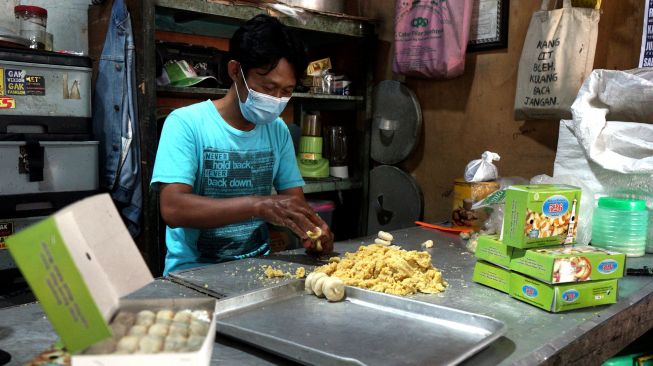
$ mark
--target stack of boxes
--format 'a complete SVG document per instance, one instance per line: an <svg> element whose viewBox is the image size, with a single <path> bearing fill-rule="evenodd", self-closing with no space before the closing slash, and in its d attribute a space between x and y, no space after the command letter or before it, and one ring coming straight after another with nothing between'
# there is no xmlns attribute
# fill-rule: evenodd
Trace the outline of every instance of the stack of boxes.
<svg viewBox="0 0 653 366"><path fill-rule="evenodd" d="M506 293L512 297L549 311L556 312L592 306L615 303L617 299L617 279L623 276L625 265L625 255L588 246L575 246L576 226L580 204L580 188L561 185L511 186L506 193L504 224L501 236L479 236L476 252L477 261L473 276L474 281Z"/></svg>

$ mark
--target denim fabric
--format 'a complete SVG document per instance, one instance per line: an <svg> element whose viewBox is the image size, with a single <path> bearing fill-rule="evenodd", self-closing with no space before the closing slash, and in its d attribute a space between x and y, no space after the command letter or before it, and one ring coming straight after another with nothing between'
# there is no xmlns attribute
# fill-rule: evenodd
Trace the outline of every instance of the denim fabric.
<svg viewBox="0 0 653 366"><path fill-rule="evenodd" d="M93 106L93 125L95 137L100 141L100 186L110 192L132 236L138 235L140 228L140 216L142 209L142 181L140 165L140 149L138 115L136 108L135 65L135 50L130 16L123 0L114 0L111 17L98 69Z"/></svg>

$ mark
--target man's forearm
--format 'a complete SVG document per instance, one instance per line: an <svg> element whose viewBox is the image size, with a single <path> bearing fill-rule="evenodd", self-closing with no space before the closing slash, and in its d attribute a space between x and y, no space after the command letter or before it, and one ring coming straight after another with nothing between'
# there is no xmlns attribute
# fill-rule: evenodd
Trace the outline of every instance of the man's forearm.
<svg viewBox="0 0 653 366"><path fill-rule="evenodd" d="M167 225L174 227L184 227L200 229L206 229L218 227L245 221L257 216L256 202L262 197L254 196L248 196L229 198L213 198L196 195L192 193L183 193L177 192L166 198L166 202L162 206L162 216Z"/></svg>

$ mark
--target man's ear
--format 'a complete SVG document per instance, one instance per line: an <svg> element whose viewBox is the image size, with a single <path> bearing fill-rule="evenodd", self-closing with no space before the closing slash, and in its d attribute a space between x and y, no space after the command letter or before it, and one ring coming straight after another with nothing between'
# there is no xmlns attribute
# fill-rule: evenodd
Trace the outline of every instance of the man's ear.
<svg viewBox="0 0 653 366"><path fill-rule="evenodd" d="M240 71L239 62L235 60L230 60L227 65L227 71L229 76L233 82L235 82L240 78L239 73L240 75Z"/></svg>

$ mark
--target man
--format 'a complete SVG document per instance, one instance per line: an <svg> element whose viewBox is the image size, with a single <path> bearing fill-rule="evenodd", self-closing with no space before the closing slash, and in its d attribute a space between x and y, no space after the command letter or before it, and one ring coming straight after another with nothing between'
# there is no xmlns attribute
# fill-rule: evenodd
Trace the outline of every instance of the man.
<svg viewBox="0 0 653 366"><path fill-rule="evenodd" d="M151 185L160 192L160 212L166 224L167 251L164 276L173 271L269 253L267 223L286 226L302 239L308 251L318 251L317 241L308 238L308 232L322 232L320 239L323 254L330 252L333 246L333 237L328 227L305 202L302 187L304 183L299 172L289 131L284 122L279 118L307 64L307 59L302 42L275 18L259 14L237 30L231 39L227 72L233 83L227 94L219 100L202 102L175 110L165 121L160 139ZM278 195L271 195L272 186L276 189Z"/></svg>

